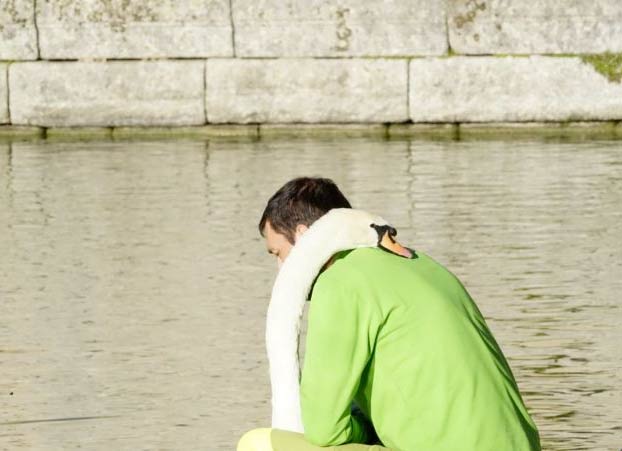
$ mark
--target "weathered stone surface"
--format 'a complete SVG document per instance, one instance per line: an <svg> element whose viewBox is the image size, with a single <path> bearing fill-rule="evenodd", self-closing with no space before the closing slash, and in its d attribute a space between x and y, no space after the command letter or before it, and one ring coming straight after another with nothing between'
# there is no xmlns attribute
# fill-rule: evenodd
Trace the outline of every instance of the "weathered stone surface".
<svg viewBox="0 0 622 451"><path fill-rule="evenodd" d="M0 64L0 124L9 123L8 97L8 82L7 78L8 72L8 68L6 64Z"/></svg>
<svg viewBox="0 0 622 451"><path fill-rule="evenodd" d="M397 0L376 1L372 0L343 0L338 3L331 0L306 1L302 0L285 2L277 0L233 0L233 13L236 41L236 52L238 56L299 56L306 57L337 56L389 56L438 55L447 52L445 2L422 0L401 1Z"/></svg>
<svg viewBox="0 0 622 451"><path fill-rule="evenodd" d="M451 47L455 52L465 54L493 54L498 53L529 54L622 52L622 2L618 0L528 0L515 1L499 0L450 0L448 15L449 34Z"/></svg>
<svg viewBox="0 0 622 451"><path fill-rule="evenodd" d="M521 122L525 121L614 120L622 119L622 83L611 82L590 65L575 57L534 57L462 57L415 59L410 62L410 117L415 122Z"/></svg>
<svg viewBox="0 0 622 451"><path fill-rule="evenodd" d="M0 60L32 60L38 57L36 29L34 23L34 0L2 0L0 3Z"/></svg>
<svg viewBox="0 0 622 451"><path fill-rule="evenodd" d="M9 80L11 93L10 103L12 123L17 124L53 126L103 126L126 125L186 125L201 124L205 122L204 105L204 63L200 61L118 62L43 62L15 63L10 66Z"/></svg>
<svg viewBox="0 0 622 451"><path fill-rule="evenodd" d="M50 59L93 58L199 57L218 56L233 56L232 36L229 0L134 0L130 1L112 0L46 0L38 2L37 20L42 58Z"/></svg>
<svg viewBox="0 0 622 451"><path fill-rule="evenodd" d="M279 123L300 122L304 123L333 122L380 122L403 121L407 119L407 64L406 60L306 59L250 60L214 59L208 61L206 68L208 121L215 123L243 123L266 122Z"/></svg>

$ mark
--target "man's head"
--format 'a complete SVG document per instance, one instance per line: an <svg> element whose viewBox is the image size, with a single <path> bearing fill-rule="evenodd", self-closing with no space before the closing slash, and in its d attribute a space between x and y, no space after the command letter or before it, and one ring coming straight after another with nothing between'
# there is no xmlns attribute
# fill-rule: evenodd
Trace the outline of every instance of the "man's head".
<svg viewBox="0 0 622 451"><path fill-rule="evenodd" d="M280 265L284 261L298 238L318 219L333 208L351 208L351 205L332 180L325 178L300 177L289 181L278 190L269 200L259 223L259 231L266 240L268 252L276 256Z"/></svg>

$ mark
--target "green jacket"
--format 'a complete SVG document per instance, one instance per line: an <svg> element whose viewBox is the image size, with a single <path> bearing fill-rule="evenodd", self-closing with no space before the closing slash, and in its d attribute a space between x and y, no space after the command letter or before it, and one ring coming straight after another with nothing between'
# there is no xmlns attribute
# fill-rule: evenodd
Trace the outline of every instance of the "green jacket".
<svg viewBox="0 0 622 451"><path fill-rule="evenodd" d="M509 366L478 308L455 276L428 256L418 252L415 258L408 259L378 248L362 248L337 254L334 263L319 275L313 288L309 313L305 360L301 383L301 404L305 435L310 442L322 446L370 442L372 433L359 416L350 414L353 401L371 421L381 442L391 449L407 451L459 450L463 451L540 450L538 432L524 405Z"/></svg>

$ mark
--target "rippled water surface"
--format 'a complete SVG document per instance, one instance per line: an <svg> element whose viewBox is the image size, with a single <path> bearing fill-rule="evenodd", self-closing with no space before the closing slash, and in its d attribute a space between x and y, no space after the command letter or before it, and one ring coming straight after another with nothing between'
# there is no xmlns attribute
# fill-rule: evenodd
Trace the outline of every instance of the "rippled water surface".
<svg viewBox="0 0 622 451"><path fill-rule="evenodd" d="M622 142L558 143L516 142L424 142L349 140L205 143L201 142L0 143L0 398L0 448L8 450L232 450L242 431L269 423L269 385L263 341L265 313L276 266L266 252L255 227L267 199L283 182L296 175L323 175L335 179L355 206L381 214L397 227L402 242L430 254L458 275L475 298L512 365L526 402L540 430L545 450L614 449L622 448L622 256Z"/></svg>

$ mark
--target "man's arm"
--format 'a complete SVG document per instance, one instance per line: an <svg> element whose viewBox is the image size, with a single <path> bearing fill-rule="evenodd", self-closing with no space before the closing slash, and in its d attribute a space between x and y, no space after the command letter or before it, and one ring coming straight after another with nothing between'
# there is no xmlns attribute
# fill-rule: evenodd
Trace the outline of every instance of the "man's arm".
<svg viewBox="0 0 622 451"><path fill-rule="evenodd" d="M302 416L307 439L318 446L337 445L347 443L366 443L374 439L375 434L361 415L352 415L351 407L362 373L370 358L376 333L371 328L371 305L362 305L356 293L344 288L344 284L318 280L313 295L309 312L305 359L301 385Z"/></svg>

